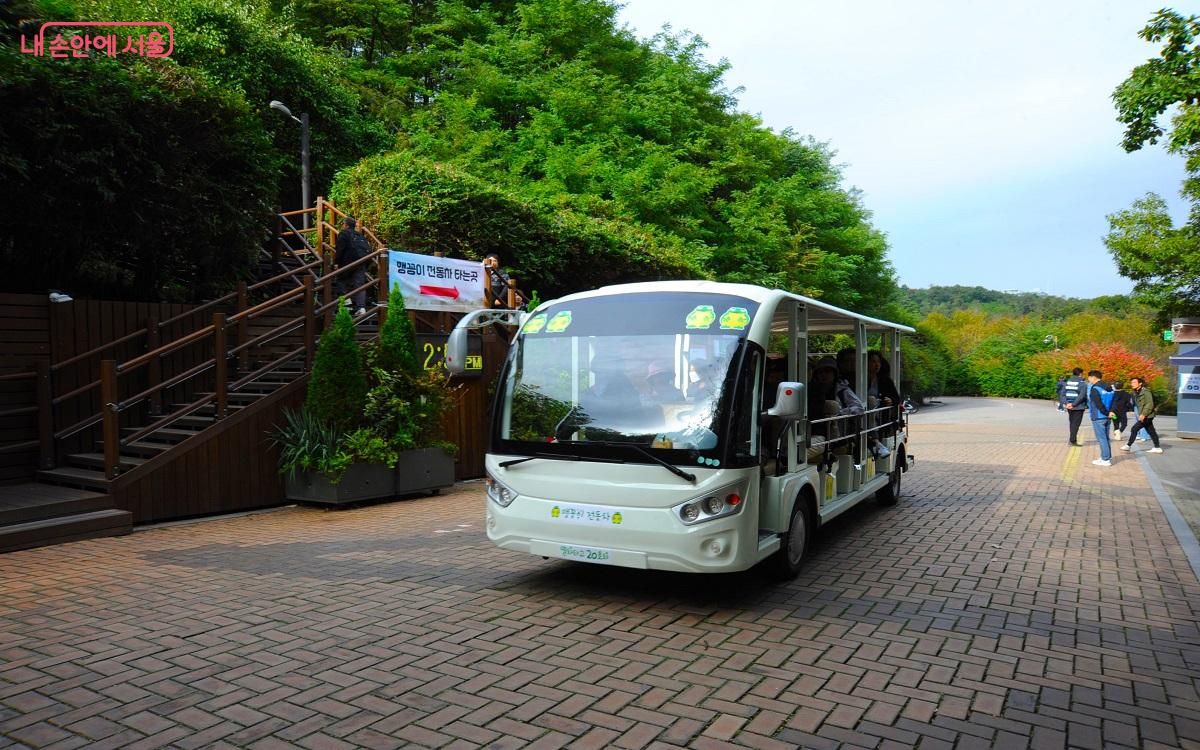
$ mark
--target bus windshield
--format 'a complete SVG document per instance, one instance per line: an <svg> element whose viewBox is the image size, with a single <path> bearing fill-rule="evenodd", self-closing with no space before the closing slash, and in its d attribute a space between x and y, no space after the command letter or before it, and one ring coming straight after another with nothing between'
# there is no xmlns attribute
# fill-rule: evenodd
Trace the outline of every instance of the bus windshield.
<svg viewBox="0 0 1200 750"><path fill-rule="evenodd" d="M670 459L716 463L729 390L734 380L731 367L757 307L753 301L728 295L689 293L640 293L591 298L556 304L525 321L501 396L497 436L503 441L539 444L538 451L553 443L593 445L630 444L649 449L687 451L689 455L672 455Z"/></svg>

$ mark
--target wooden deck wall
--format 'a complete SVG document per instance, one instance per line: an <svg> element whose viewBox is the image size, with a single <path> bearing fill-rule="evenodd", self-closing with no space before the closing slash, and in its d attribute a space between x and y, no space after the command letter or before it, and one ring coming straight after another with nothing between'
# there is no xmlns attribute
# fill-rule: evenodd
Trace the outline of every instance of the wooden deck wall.
<svg viewBox="0 0 1200 750"><path fill-rule="evenodd" d="M111 488L117 508L132 512L134 523L140 523L240 511L284 503L282 478L278 471L278 455L266 438L280 420L283 408L300 408L304 399L308 376L304 376L230 416L222 422L117 478Z"/></svg>
<svg viewBox="0 0 1200 750"><path fill-rule="evenodd" d="M58 363L144 327L148 319L166 320L194 308L190 305L91 300L52 303L46 295L10 294L0 294L0 373L32 370L39 360ZM101 358L127 359L144 351L146 339L140 338L59 369L51 376L51 391L55 398L97 379ZM97 389L64 402L54 409L54 424L57 431L99 411L99 394ZM37 451L16 453L0 453L0 481L29 481L37 471ZM0 381L0 410L36 405L34 380ZM0 418L0 444L36 440L36 414ZM162 361L164 379L211 356L204 341ZM87 430L58 444L58 459L69 452L91 451L99 430ZM146 370L121 379L121 396L131 395L146 386ZM193 329L198 321L186 318L161 330L160 337L163 342ZM191 394L186 388L170 396L181 400ZM131 419L144 413L144 405L127 413Z"/></svg>
<svg viewBox="0 0 1200 750"><path fill-rule="evenodd" d="M39 360L49 361L51 350L49 303L46 295L6 294L0 294L0 373L12 373L33 370ZM32 477L36 469L37 453L35 449L18 453L0 453L0 481L26 481ZM0 443L15 443L37 440L37 414L0 417ZM36 400L34 379L0 381L0 411L34 405Z"/></svg>

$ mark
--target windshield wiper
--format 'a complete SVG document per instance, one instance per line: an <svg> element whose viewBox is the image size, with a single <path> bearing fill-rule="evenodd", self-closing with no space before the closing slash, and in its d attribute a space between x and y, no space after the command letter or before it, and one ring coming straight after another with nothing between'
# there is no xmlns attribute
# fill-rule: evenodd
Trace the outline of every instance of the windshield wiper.
<svg viewBox="0 0 1200 750"><path fill-rule="evenodd" d="M590 461L606 463L618 463L623 464L628 462L621 459L605 458L587 458L576 455L539 452L527 457L500 462L498 466L502 468L507 468L514 465L537 459L565 460L566 461Z"/></svg>
<svg viewBox="0 0 1200 750"><path fill-rule="evenodd" d="M611 441L598 441L588 440L586 441L564 441L579 445L598 445L606 447L617 447L633 449L674 474L691 482L696 482L696 476L655 455L642 446L635 443L631 443Z"/></svg>

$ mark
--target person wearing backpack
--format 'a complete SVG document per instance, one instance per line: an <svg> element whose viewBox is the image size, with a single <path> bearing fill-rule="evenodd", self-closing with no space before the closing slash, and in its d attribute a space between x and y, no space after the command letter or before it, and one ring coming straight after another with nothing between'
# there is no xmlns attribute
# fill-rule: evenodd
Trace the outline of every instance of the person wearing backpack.
<svg viewBox="0 0 1200 750"><path fill-rule="evenodd" d="M1146 453L1162 453L1158 435L1153 423L1156 411L1153 397L1143 378L1136 376L1131 379L1132 395L1136 409L1137 419L1129 434L1127 445L1121 446L1121 450L1129 452L1136 438L1139 429L1144 429L1153 441L1154 447Z"/></svg>
<svg viewBox="0 0 1200 750"><path fill-rule="evenodd" d="M1069 424L1069 445L1078 446L1082 445L1078 441L1078 432L1087 407L1086 400L1086 391L1087 383L1081 376L1083 372L1082 368L1077 367L1073 369L1071 377L1064 382L1063 399L1067 412Z"/></svg>
<svg viewBox="0 0 1200 750"><path fill-rule="evenodd" d="M1111 406L1111 411L1115 414L1113 426L1113 437L1119 442L1122 438L1122 434L1128 427L1128 412L1132 409L1133 401L1129 391L1125 390L1123 381L1115 381L1113 388L1113 394Z"/></svg>
<svg viewBox="0 0 1200 750"><path fill-rule="evenodd" d="M1115 416L1111 409L1112 397L1112 392L1102 380L1102 373L1098 370L1090 370L1087 377L1087 410L1098 442L1100 446L1100 458L1092 461L1095 466L1111 466L1111 448L1109 438L1110 420Z"/></svg>
<svg viewBox="0 0 1200 750"><path fill-rule="evenodd" d="M356 220L352 217L345 217L343 230L337 236L335 247L335 263L338 269L344 268L370 254L369 242L355 230ZM346 303L356 315L365 313L366 289L362 288L366 282L366 264L361 264L353 269L340 275L338 287L341 294L350 293Z"/></svg>

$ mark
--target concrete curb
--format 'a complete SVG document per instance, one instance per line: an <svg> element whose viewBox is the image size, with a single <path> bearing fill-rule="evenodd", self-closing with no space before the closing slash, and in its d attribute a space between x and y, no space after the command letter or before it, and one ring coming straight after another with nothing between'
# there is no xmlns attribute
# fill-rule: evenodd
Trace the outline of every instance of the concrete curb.
<svg viewBox="0 0 1200 750"><path fill-rule="evenodd" d="M1139 451L1136 455L1165 515L1181 546L1198 581L1200 581L1200 543L1190 527L1178 509L1170 495L1165 490L1161 481L1153 469L1149 460L1143 452Z"/></svg>

